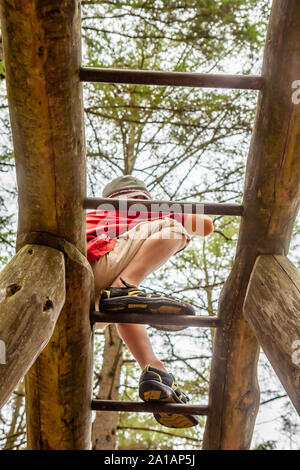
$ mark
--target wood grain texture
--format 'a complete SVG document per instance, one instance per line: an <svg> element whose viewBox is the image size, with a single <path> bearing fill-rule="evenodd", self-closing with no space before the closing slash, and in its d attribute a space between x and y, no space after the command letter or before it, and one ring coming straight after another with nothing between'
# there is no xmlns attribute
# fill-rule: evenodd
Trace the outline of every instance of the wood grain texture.
<svg viewBox="0 0 300 470"><path fill-rule="evenodd" d="M93 275L86 257L86 215L82 205L86 192L85 152L82 87L79 78L81 55L81 33L80 2L76 0L25 0L19 1L1 0L1 28L3 37L8 99L14 147L19 197L19 207L17 249L20 249L33 232L53 236L70 244L61 247L65 254L66 278L66 300L50 342L26 376L26 404L28 443L29 449L89 449L91 442L91 414L90 409L92 370L92 333L89 317L90 309L93 305Z"/></svg>
<svg viewBox="0 0 300 470"><path fill-rule="evenodd" d="M300 414L300 358L298 361L293 345L298 341L298 351L300 347L300 273L286 257L282 256L262 255L257 258L250 279L244 304L244 315L251 326L260 344L299 414Z"/></svg>
<svg viewBox="0 0 300 470"><path fill-rule="evenodd" d="M52 335L57 320L65 301L65 267L64 256L60 251L47 247L35 245L25 245L11 260L0 274L0 338L5 345L5 363L0 365L0 408L4 405L12 392L49 341Z"/></svg>
<svg viewBox="0 0 300 470"><path fill-rule="evenodd" d="M27 433L28 449L45 449L66 450L91 449L91 417L90 406L91 398L93 349L92 338L93 334L89 319L89 314L94 305L94 300L91 294L94 283L92 270L84 255L79 260L77 249L72 257L71 252L66 258L66 289L67 295L66 302L57 322L56 327L50 342L40 355L26 376L26 401Z"/></svg>
<svg viewBox="0 0 300 470"><path fill-rule="evenodd" d="M238 243L233 268L220 296L218 314L224 328L216 330L211 371L209 401L211 412L207 419L204 437L204 449L249 449L259 403L259 391L256 374L259 347L253 332L243 316L243 305L250 276L257 256L261 254L275 254L284 255L288 253L292 230L299 207L300 197L300 106L292 102L293 83L300 75L299 51L300 47L300 3L296 0L274 0L267 33L262 74L265 84L264 92L259 94L257 111L247 164L243 202L244 212L241 221Z"/></svg>
<svg viewBox="0 0 300 470"><path fill-rule="evenodd" d="M62 237L74 244L84 254L86 249L85 232L85 213L82 209L82 201L86 194L85 161L85 153L82 88L78 74L81 58L81 27L79 2L75 0L24 0L16 2L9 0L2 0L1 5L1 17L8 99L16 165L19 200L18 235L32 231L48 232Z"/></svg>

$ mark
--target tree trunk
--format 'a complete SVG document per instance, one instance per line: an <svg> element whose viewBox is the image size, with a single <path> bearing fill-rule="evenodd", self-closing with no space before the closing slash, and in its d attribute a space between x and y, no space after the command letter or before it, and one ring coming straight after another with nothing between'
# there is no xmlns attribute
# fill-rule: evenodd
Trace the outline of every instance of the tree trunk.
<svg viewBox="0 0 300 470"><path fill-rule="evenodd" d="M300 273L286 257L280 256L264 255L257 258L250 280L244 304L244 315L252 328L260 344L299 414L300 414L300 395L299 391L300 375Z"/></svg>
<svg viewBox="0 0 300 470"><path fill-rule="evenodd" d="M105 345L103 355L103 362L100 375L99 384L99 390L97 395L97 399L116 400L119 398L119 386L122 357L122 341L119 336L114 325L108 325L105 330ZM92 434L93 450L113 450L116 448L116 444L118 416L118 412L112 412L98 411L95 419L93 423Z"/></svg>
<svg viewBox="0 0 300 470"><path fill-rule="evenodd" d="M52 248L35 245L26 245L12 259L0 274L0 341L4 346L0 363L0 408L4 405L15 388L51 338L57 320L65 301L65 280L64 257L61 252Z"/></svg>
<svg viewBox="0 0 300 470"><path fill-rule="evenodd" d="M259 347L256 338L243 316L243 305L250 276L257 256L261 254L287 254L294 222L298 211L300 198L300 167L299 163L300 143L300 106L293 103L292 97L294 81L300 77L299 49L300 45L300 2L296 0L275 0L273 4L267 36L262 73L265 81L265 88L259 97L256 119L248 158L243 202L244 214L241 223L237 250L233 268L221 294L219 305L219 315L222 325L216 332L211 370L209 403L211 407L211 412L207 419L204 440L204 449L249 449L259 403L259 392L256 375Z"/></svg>

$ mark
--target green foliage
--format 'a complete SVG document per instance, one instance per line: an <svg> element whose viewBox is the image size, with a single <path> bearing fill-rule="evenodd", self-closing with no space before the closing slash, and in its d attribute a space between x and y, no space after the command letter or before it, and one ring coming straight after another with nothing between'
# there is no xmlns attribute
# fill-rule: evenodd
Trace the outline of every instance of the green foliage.
<svg viewBox="0 0 300 470"><path fill-rule="evenodd" d="M12 141L5 84L5 80L0 82L0 131L1 135L0 146L0 268L6 264L15 252L16 220L16 198L17 192L15 183L14 168L14 159ZM2 72L3 62L0 62L0 76Z"/></svg>
<svg viewBox="0 0 300 470"><path fill-rule="evenodd" d="M87 122L87 153L94 159L89 159L89 178L91 188L97 188L96 173L106 180L122 173L135 173L145 180L151 190L155 190L159 198L167 197L177 199L207 195L215 199L224 199L241 190L240 183L243 172L249 136L251 132L257 92L206 90L184 88L97 84L84 84ZM261 55L261 46L264 39L267 16L267 2L228 1L224 2L206 1L164 2L154 0L150 2L140 1L89 2L83 14L84 64L90 66L156 70L213 72L228 71L228 66L233 67L239 73L250 73Z"/></svg>
<svg viewBox="0 0 300 470"><path fill-rule="evenodd" d="M0 267L5 265L13 255L14 249L15 232L13 228L12 219L12 215L7 216L0 216ZM4 204L3 198L0 197L0 204Z"/></svg>
<svg viewBox="0 0 300 470"><path fill-rule="evenodd" d="M99 195L102 185L115 176L132 173L144 180L156 199L189 200L225 202L241 202L246 159L254 120L257 92L234 90L220 90L94 83L84 85L89 192L93 196ZM258 73L269 10L269 1L213 0L182 0L178 1L156 0L113 0L83 2L83 62L84 66L186 72ZM219 295L233 263L240 220L233 217L214 217L215 233L205 240L193 239L188 248L169 260L165 265L144 281L144 285L172 294L193 304L199 314L216 314ZM191 397L194 403L206 403L213 332L201 329L189 329L169 334L150 329L153 345L157 354L180 380L180 385ZM146 449L201 448L203 425L187 430L169 430L158 425L151 415L121 413L119 418L118 437L118 449ZM127 354L122 368L120 400L138 400L137 389L139 370Z"/></svg>
<svg viewBox="0 0 300 470"><path fill-rule="evenodd" d="M267 440L269 441L266 441L257 446L255 450L276 450L276 442L271 440Z"/></svg>
<svg viewBox="0 0 300 470"><path fill-rule="evenodd" d="M0 60L0 79L4 79L5 77L5 68L4 61L2 60Z"/></svg>

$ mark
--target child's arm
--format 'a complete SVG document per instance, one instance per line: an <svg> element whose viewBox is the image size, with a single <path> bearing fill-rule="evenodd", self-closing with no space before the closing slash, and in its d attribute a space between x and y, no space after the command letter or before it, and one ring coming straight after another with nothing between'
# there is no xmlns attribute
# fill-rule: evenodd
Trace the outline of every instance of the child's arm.
<svg viewBox="0 0 300 470"><path fill-rule="evenodd" d="M210 234L214 229L212 220L209 216L201 214L185 214L184 219L184 226L190 235L199 236L206 236Z"/></svg>

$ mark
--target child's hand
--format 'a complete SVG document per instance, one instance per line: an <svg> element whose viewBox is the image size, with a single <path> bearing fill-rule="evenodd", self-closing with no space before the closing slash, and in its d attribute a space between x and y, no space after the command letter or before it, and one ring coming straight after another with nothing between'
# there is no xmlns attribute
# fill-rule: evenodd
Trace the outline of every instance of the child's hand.
<svg viewBox="0 0 300 470"><path fill-rule="evenodd" d="M214 229L212 220L209 216L201 214L186 214L184 220L184 226L190 235L199 236L206 236L213 232Z"/></svg>

